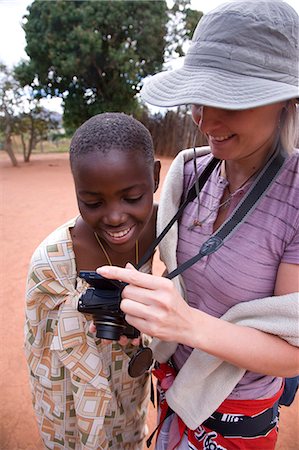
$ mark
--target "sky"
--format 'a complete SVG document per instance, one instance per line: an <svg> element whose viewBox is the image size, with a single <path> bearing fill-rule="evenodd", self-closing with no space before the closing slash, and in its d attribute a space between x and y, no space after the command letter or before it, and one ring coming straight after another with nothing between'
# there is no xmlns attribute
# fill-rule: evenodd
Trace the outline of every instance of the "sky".
<svg viewBox="0 0 299 450"><path fill-rule="evenodd" d="M25 34L22 28L22 17L27 11L27 6L31 4L33 0L0 0L0 61L11 68L23 59L27 58L25 50L26 41L25 38ZM221 4L227 0L192 0L192 7L206 13ZM293 8L299 12L299 0L286 0ZM55 102L52 102L50 108L56 110Z"/></svg>

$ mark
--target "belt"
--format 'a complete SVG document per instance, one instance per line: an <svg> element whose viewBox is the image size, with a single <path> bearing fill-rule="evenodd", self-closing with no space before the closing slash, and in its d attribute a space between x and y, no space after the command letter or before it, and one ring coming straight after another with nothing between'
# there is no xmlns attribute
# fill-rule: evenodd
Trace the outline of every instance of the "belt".
<svg viewBox="0 0 299 450"><path fill-rule="evenodd" d="M225 414L217 412L214 412L202 425L220 434L225 437L253 437L264 436L272 429L276 426L278 414L278 400L272 407L255 416L248 416L233 414Z"/></svg>

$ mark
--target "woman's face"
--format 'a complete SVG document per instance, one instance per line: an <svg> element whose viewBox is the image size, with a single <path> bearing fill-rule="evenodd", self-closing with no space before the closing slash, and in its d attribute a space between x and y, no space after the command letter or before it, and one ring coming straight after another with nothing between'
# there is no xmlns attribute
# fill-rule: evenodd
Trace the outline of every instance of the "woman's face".
<svg viewBox="0 0 299 450"><path fill-rule="evenodd" d="M73 171L78 206L83 219L99 237L103 241L115 252L125 252L134 247L136 241L152 216L153 206L153 194L158 185L160 167L158 163L152 164L147 162L142 152L128 152L117 150L111 150L105 154L93 152L86 154L83 159L75 163Z"/></svg>
<svg viewBox="0 0 299 450"><path fill-rule="evenodd" d="M227 160L239 160L247 158L256 153L265 155L271 148L277 134L281 112L287 102L281 102L270 105L244 110L229 110L207 106L192 105L192 116L194 121L198 126L202 133L206 135L213 154L216 158Z"/></svg>

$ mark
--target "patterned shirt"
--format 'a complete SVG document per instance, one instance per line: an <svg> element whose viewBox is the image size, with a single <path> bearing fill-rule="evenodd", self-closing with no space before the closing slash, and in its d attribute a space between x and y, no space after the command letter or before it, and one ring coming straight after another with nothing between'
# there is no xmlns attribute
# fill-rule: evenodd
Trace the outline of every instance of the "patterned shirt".
<svg viewBox="0 0 299 450"><path fill-rule="evenodd" d="M140 450L147 431L146 417L149 395L149 374L133 379L128 374L128 364L130 357L138 349L130 345L122 347L116 342L104 344L89 332L89 322L84 315L77 311L77 305L80 295L87 286L86 282L77 277L75 257L70 232L77 219L73 219L49 235L38 247L32 257L27 281L26 300L25 351L30 374L33 402L39 428L45 447L49 449L91 449ZM151 261L141 269L145 272L151 272Z"/></svg>
<svg viewBox="0 0 299 450"><path fill-rule="evenodd" d="M282 170L266 194L259 202L256 208L226 242L213 254L205 257L182 274L187 291L188 303L192 306L218 318L237 303L273 295L277 271L281 262L299 264L299 151L295 151L286 161ZM197 216L197 199L189 204L184 211L179 228L179 240L177 252L178 266L197 253L202 244L213 232L213 226L224 190L228 181L221 176L219 168L214 171L200 194L200 213L199 220L204 223L190 231L189 226ZM251 372L247 372L229 398L251 399L275 395L281 384L280 379ZM180 369L191 352L191 348L180 344L173 359ZM193 162L191 161L185 164L184 179L184 191L188 190L194 181ZM228 213L232 211L250 187L249 182L232 197ZM198 159L198 168L199 174L211 157L204 156Z"/></svg>

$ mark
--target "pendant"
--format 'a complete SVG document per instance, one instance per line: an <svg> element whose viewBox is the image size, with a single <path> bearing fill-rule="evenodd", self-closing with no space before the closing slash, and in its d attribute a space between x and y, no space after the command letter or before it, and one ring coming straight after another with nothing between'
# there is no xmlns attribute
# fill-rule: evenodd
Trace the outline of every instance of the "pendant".
<svg viewBox="0 0 299 450"><path fill-rule="evenodd" d="M141 348L137 351L135 355L133 355L129 363L128 368L128 372L131 377L135 378L140 376L144 374L151 367L153 360L152 350L148 347L139 347Z"/></svg>
<svg viewBox="0 0 299 450"><path fill-rule="evenodd" d="M195 227L200 226L202 225L202 221L201 223L198 219L194 219L193 223L188 227L188 230L193 230Z"/></svg>

